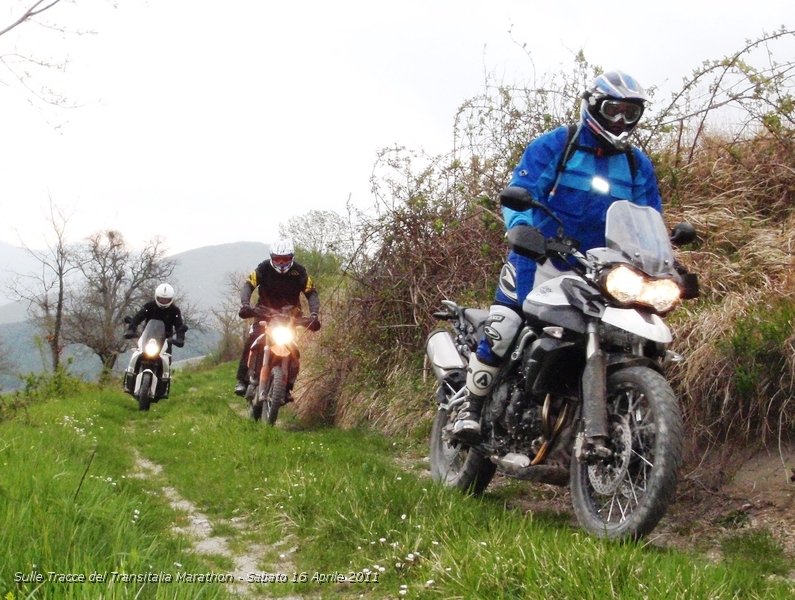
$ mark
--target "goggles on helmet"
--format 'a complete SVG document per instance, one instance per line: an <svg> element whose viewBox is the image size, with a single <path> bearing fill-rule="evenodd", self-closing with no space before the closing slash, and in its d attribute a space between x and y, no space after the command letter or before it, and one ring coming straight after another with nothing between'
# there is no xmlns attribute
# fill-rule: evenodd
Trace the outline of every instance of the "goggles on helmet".
<svg viewBox="0 0 795 600"><path fill-rule="evenodd" d="M286 268L290 266L293 260L293 255L271 255L271 262L274 267L281 268Z"/></svg>
<svg viewBox="0 0 795 600"><path fill-rule="evenodd" d="M599 109L599 114L610 123L615 123L622 119L626 125L633 124L638 121L643 111L643 107L638 104L621 100L606 99L601 102Z"/></svg>

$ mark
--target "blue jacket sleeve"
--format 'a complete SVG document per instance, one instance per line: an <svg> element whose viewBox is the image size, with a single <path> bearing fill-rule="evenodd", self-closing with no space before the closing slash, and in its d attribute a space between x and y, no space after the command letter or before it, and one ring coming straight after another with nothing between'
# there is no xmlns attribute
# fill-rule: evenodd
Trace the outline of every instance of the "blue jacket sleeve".
<svg viewBox="0 0 795 600"><path fill-rule="evenodd" d="M633 150L638 168L633 189L634 196L633 201L639 205L650 206L662 214L662 202L655 171L652 163L648 156L638 149L633 147Z"/></svg>
<svg viewBox="0 0 795 600"><path fill-rule="evenodd" d="M514 170L510 185L524 187L536 201L544 201L547 193L553 184L556 174L556 168L568 137L568 129L564 126L551 131L540 136L531 142L525 150L520 161ZM532 226L536 224L534 210L516 211L502 207L503 214L506 230L518 225L527 225Z"/></svg>

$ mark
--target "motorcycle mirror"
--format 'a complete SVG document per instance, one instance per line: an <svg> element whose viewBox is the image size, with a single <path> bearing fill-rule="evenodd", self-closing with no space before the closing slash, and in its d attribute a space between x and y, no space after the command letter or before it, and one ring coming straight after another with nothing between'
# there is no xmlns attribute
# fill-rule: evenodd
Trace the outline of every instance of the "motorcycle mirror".
<svg viewBox="0 0 795 600"><path fill-rule="evenodd" d="M546 255L546 241L542 233L538 230L527 226L522 225L511 228L507 233L507 239L514 251L521 255L537 260Z"/></svg>
<svg viewBox="0 0 795 600"><path fill-rule="evenodd" d="M676 246L682 246L695 240L697 236L695 228L689 223L685 222L681 222L674 226L672 230L670 239L672 244Z"/></svg>
<svg viewBox="0 0 795 600"><path fill-rule="evenodd" d="M509 186L502 191L499 195L499 199L502 206L517 211L524 211L530 208L538 205L527 190L519 186Z"/></svg>

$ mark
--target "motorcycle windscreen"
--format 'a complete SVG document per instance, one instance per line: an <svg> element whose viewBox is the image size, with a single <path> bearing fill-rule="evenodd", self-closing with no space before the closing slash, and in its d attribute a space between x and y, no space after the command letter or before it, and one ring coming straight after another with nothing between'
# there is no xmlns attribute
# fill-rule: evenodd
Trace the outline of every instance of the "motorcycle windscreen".
<svg viewBox="0 0 795 600"><path fill-rule="evenodd" d="M165 326L164 322L158 319L150 319L146 324L141 337L145 340L148 340L153 338L162 342L165 338Z"/></svg>
<svg viewBox="0 0 795 600"><path fill-rule="evenodd" d="M640 206L624 200L613 203L608 209L606 217L606 229L605 234L607 247L620 253L632 264L651 276L674 273L674 258L672 246L661 214L653 208Z"/></svg>

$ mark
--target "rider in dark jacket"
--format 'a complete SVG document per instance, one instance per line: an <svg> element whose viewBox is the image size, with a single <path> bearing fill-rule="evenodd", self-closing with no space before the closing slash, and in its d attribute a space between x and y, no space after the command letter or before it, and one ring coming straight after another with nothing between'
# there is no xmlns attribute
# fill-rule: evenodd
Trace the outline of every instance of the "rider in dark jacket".
<svg viewBox="0 0 795 600"><path fill-rule="evenodd" d="M244 283L240 291L241 311L245 313L245 309L250 307L251 296L256 288L258 295L257 305L277 310L287 305L300 307L300 294L303 293L307 301L312 320L308 328L316 332L320 327L319 313L320 305L319 295L311 278L304 267L294 260L294 248L292 240L278 240L271 248L270 258L260 263ZM258 334L253 330L244 345L237 372L237 383L234 392L240 396L244 395L247 387L248 365L248 358L251 346ZM288 398L298 372L288 374Z"/></svg>
<svg viewBox="0 0 795 600"><path fill-rule="evenodd" d="M169 283L162 283L155 289L155 299L146 303L142 307L131 319L125 332L125 338L130 339L138 336L136 329L141 322L145 323L152 319L158 319L164 322L166 335L169 339L172 334L176 334L173 344L181 348L184 344L184 335L188 328L184 323L179 307L173 302L174 296L174 289Z"/></svg>

